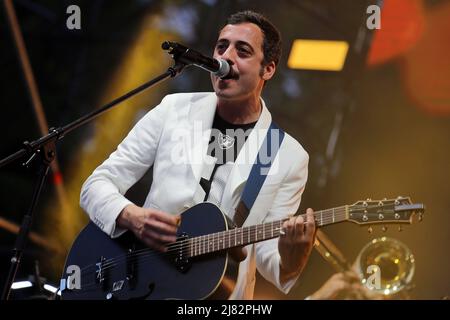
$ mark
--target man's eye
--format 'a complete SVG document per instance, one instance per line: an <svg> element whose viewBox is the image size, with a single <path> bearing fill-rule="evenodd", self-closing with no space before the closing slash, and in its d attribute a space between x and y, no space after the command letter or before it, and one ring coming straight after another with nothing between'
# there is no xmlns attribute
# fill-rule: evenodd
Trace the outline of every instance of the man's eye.
<svg viewBox="0 0 450 320"><path fill-rule="evenodd" d="M251 53L246 49L244 48L240 48L238 51L243 54L247 55Z"/></svg>

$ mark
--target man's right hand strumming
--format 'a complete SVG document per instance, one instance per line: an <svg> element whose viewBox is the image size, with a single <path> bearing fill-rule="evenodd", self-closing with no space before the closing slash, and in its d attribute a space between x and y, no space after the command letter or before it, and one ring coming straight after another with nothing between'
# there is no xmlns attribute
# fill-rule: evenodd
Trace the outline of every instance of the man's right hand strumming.
<svg viewBox="0 0 450 320"><path fill-rule="evenodd" d="M176 233L181 217L171 215L165 212L150 208L144 208L131 204L123 209L116 221L118 226L131 230L132 232L148 246L159 251L165 252L167 249L166 244L176 241Z"/></svg>

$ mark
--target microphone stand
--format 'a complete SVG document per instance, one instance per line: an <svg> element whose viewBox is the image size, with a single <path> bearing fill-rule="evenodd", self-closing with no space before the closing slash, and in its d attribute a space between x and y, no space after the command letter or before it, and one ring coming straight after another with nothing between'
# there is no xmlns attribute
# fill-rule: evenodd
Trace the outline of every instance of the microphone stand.
<svg viewBox="0 0 450 320"><path fill-rule="evenodd" d="M15 278L21 259L25 245L31 226L34 212L49 170L50 163L56 158L56 142L62 139L66 134L83 125L91 121L108 110L127 99L156 84L170 77L173 78L179 74L184 68L188 64L179 60L182 54L173 54L175 64L164 73L147 82L94 111L62 127L54 128L50 128L48 134L32 142L25 141L23 148L0 161L0 168L10 163L26 156L28 159L23 165L28 167L33 161L38 161L38 177L34 189L31 202L27 211L23 218L13 250L10 267L7 279L4 286L1 298L3 300L8 300L10 295L11 287Z"/></svg>

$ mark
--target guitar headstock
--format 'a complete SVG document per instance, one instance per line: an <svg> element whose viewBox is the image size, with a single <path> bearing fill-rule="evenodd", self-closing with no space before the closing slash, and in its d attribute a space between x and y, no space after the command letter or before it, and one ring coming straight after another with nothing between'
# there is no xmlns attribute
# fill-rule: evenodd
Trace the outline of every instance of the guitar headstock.
<svg viewBox="0 0 450 320"><path fill-rule="evenodd" d="M348 206L348 220L360 225L385 224L410 224L422 220L425 209L424 205L420 203L412 203L410 197L399 197L395 199L374 200L368 199L364 201L360 201Z"/></svg>

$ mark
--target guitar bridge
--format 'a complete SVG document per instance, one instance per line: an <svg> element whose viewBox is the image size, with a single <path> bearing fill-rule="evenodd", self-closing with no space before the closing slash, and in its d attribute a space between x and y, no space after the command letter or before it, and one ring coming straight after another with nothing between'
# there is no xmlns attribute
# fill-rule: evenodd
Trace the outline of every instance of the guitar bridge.
<svg viewBox="0 0 450 320"><path fill-rule="evenodd" d="M173 249L169 247L169 250L173 250L174 258L175 265L178 270L183 273L188 271L190 267L190 262L188 256L188 246L184 244L187 239L189 239L188 235L184 232L177 240L175 244L173 245Z"/></svg>
<svg viewBox="0 0 450 320"><path fill-rule="evenodd" d="M132 248L128 249L126 260L126 278L128 282L130 289L134 289L136 287L137 281L137 265L138 259L136 253L135 254L136 248L134 243L132 247Z"/></svg>
<svg viewBox="0 0 450 320"><path fill-rule="evenodd" d="M105 266L106 258L102 256L100 259L100 261L95 264L96 268L95 273L95 282L100 285L104 288L106 284L105 280L106 278L106 270Z"/></svg>

